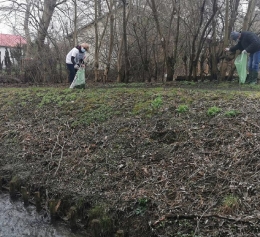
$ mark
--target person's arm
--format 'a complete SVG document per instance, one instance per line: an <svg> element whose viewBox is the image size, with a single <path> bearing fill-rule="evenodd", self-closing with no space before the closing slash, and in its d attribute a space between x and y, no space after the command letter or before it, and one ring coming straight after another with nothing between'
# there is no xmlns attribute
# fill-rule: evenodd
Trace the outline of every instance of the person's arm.
<svg viewBox="0 0 260 237"><path fill-rule="evenodd" d="M75 67L76 63L77 65L76 61L76 57L79 52L79 50L75 48L74 48L71 55L71 61Z"/></svg>
<svg viewBox="0 0 260 237"><path fill-rule="evenodd" d="M71 61L73 64L74 66L76 64L75 59L75 57L73 56L71 56Z"/></svg>
<svg viewBox="0 0 260 237"><path fill-rule="evenodd" d="M230 46L229 51L234 52L237 50L242 50L242 48L240 47L242 47L240 42L234 46L231 47Z"/></svg>

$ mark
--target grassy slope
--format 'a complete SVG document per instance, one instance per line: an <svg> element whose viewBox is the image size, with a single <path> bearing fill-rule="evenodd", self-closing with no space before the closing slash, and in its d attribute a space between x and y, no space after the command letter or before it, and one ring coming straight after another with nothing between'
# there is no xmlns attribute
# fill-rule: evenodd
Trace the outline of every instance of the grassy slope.
<svg viewBox="0 0 260 237"><path fill-rule="evenodd" d="M123 228L131 236L217 236L246 236L258 230L254 226L260 212L258 203L259 183L259 149L260 131L259 111L260 105L258 91L206 90L155 87L148 88L137 85L127 88L119 85L113 88L89 88L85 90L73 90L61 88L8 88L0 89L1 120L0 129L1 138L0 153L0 174L7 183L14 177L19 177L23 185L27 185L31 191L48 189L49 198L68 200L66 204L81 206L81 216L89 217L81 222L87 227L91 216L102 219L103 236L109 236L110 230L107 226L108 215L113 218L117 229ZM61 216L66 215L67 206L61 204ZM103 217L92 214L100 206Z"/></svg>

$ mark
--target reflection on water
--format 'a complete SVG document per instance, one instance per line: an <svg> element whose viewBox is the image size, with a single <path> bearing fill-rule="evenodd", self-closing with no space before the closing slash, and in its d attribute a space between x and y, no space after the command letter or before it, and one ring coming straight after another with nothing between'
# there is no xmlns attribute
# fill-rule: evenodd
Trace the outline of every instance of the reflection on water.
<svg viewBox="0 0 260 237"><path fill-rule="evenodd" d="M23 203L20 201L11 201L8 194L2 193L0 195L0 237L46 237L80 237L87 236L79 233L71 233L70 229L60 222L52 225L41 215L37 213L35 207L33 206L24 207Z"/></svg>

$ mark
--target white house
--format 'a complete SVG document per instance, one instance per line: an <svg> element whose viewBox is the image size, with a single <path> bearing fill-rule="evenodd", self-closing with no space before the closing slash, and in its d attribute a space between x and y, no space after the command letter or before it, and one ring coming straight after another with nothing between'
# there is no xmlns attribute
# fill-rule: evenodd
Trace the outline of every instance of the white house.
<svg viewBox="0 0 260 237"><path fill-rule="evenodd" d="M16 48L19 44L19 46L26 45L26 39L18 35L5 34L1 34L0 32L0 62L2 63L3 67L5 67L4 62L4 60L6 49L8 50L10 58L12 63L15 63L16 60L13 58L11 56L10 50Z"/></svg>

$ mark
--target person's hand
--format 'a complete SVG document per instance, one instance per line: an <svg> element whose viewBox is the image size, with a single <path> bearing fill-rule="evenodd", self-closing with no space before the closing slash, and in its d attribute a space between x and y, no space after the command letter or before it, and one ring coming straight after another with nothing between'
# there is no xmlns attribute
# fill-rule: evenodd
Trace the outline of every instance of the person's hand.
<svg viewBox="0 0 260 237"><path fill-rule="evenodd" d="M230 50L230 48L226 48L223 50L228 51Z"/></svg>
<svg viewBox="0 0 260 237"><path fill-rule="evenodd" d="M247 52L248 51L244 50L241 52L246 54Z"/></svg>
<svg viewBox="0 0 260 237"><path fill-rule="evenodd" d="M74 67L74 69L79 69L81 67L77 64L75 64Z"/></svg>

